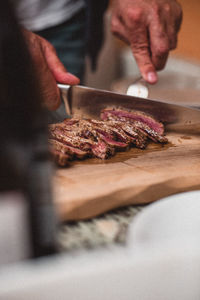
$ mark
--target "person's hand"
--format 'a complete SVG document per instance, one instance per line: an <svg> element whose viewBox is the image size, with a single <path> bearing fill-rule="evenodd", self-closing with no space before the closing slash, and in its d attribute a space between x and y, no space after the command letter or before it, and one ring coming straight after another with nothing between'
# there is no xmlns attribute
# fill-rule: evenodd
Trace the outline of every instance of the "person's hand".
<svg viewBox="0 0 200 300"><path fill-rule="evenodd" d="M170 50L175 49L177 44L177 34L180 28L182 17L182 11L180 6L176 0L113 0L113 7L111 23L111 29L114 34L130 45L132 51L142 75L145 80L150 83L157 83L157 75L156 70L160 70L164 68Z"/></svg>
<svg viewBox="0 0 200 300"><path fill-rule="evenodd" d="M49 110L55 110L59 107L60 103L60 95L59 90L57 86L57 82L65 84L74 85L79 83L79 79L75 76L68 72L67 71L57 56L54 48L48 41L41 37L27 30L23 29L24 36L32 58L36 68L36 73L38 76L38 81L40 85L43 94L44 104Z"/></svg>

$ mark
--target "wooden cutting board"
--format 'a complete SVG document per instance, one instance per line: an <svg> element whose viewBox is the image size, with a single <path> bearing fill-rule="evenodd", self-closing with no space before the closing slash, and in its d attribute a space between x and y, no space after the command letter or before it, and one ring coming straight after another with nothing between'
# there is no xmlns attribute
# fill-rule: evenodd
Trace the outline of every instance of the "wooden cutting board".
<svg viewBox="0 0 200 300"><path fill-rule="evenodd" d="M88 159L84 161L73 162L70 167L56 170L53 183L54 189L54 197L59 216L64 220L76 220L90 218L97 215L114 208L131 204L143 204L152 202L173 194L185 191L200 189L200 136L196 135L184 135L172 133L167 133L169 143L163 146L159 144L150 143L146 150L141 150L134 148L125 152L118 153L111 159L104 161L96 159Z"/></svg>

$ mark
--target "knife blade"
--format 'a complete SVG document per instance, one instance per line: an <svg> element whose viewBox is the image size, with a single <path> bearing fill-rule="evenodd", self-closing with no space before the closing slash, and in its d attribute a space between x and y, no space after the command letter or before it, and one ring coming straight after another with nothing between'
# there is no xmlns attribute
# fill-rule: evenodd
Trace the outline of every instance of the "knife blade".
<svg viewBox="0 0 200 300"><path fill-rule="evenodd" d="M179 132L196 134L200 134L200 109L188 106L177 104L173 104L165 101L163 102L147 98L148 99L112 92L78 85L72 86L58 84L61 93L61 97L64 101L67 114L71 116L86 118L99 118L101 110L107 107L123 107L127 109L133 109L142 111L151 115L165 124L167 130L171 130Z"/></svg>

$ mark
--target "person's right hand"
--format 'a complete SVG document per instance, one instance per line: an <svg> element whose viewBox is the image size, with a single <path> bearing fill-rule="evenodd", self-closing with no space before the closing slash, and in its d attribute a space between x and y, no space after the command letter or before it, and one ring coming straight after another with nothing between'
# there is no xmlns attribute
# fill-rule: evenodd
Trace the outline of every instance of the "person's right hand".
<svg viewBox="0 0 200 300"><path fill-rule="evenodd" d="M44 104L50 111L55 110L59 107L60 103L60 95L59 90L57 86L57 82L60 83L72 85L79 84L79 79L75 76L68 72L57 56L56 52L54 48L48 41L41 37L25 29L23 29L24 36L31 55L34 63L36 67L36 72L38 76L38 80L42 90L44 102Z"/></svg>
<svg viewBox="0 0 200 300"><path fill-rule="evenodd" d="M177 42L177 36L182 20L182 10L180 4L175 0L113 0L111 27L112 32L118 37L130 45L132 51L140 70L142 76L147 82L152 84L157 82L157 71L162 70L164 67L170 51L176 48Z"/></svg>

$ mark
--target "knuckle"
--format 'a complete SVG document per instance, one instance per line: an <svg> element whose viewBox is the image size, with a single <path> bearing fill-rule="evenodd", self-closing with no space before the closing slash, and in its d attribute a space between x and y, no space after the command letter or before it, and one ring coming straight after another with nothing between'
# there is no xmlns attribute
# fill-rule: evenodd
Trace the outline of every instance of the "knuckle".
<svg viewBox="0 0 200 300"><path fill-rule="evenodd" d="M163 7L165 12L170 13L171 11L171 7L169 3L165 3Z"/></svg>
<svg viewBox="0 0 200 300"><path fill-rule="evenodd" d="M128 18L130 22L137 23L141 22L142 16L143 16L143 12L142 8L138 8L140 7L136 8L128 8L127 13L127 18Z"/></svg>

